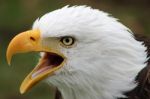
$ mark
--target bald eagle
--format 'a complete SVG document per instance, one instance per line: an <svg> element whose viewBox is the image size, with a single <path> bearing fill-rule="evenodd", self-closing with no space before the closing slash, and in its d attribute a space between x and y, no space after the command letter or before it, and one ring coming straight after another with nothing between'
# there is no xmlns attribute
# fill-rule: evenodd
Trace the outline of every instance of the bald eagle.
<svg viewBox="0 0 150 99"><path fill-rule="evenodd" d="M30 72L21 85L20 90L22 94L26 92L36 84L43 80L48 83L52 87L56 87L55 93L56 91L55 99L150 99L150 58L149 60L150 52L150 40L143 37L136 36L124 25L117 21L117 19L102 11L85 6L66 6L62 8L46 14L40 18L35 21L32 29L21 33L14 37L10 43L7 50L7 60L10 65L12 56L17 53L22 53L34 51L39 52L41 57L40 57L39 61L33 70Z"/></svg>

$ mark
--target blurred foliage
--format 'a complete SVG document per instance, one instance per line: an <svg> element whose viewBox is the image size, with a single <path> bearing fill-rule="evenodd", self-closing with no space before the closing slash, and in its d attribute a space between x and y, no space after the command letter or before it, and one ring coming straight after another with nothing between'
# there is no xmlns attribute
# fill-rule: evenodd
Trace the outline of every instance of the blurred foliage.
<svg viewBox="0 0 150 99"><path fill-rule="evenodd" d="M31 28L32 24L37 18L42 16L44 14L51 11L62 7L66 5L88 5L101 10L111 13L111 15L119 19L124 24L130 28L134 33L139 33L148 35L149 33L150 35L150 0L0 0L0 75L0 99L50 99L50 90L47 85L43 84L39 84L35 87L29 92L24 95L20 95L19 91L19 87L21 83L24 78L31 70L35 65L37 61L38 58L37 53L32 53L20 55L15 56L11 67L8 66L6 62L5 55L6 48L9 42L13 36L22 31L23 31L27 30Z"/></svg>

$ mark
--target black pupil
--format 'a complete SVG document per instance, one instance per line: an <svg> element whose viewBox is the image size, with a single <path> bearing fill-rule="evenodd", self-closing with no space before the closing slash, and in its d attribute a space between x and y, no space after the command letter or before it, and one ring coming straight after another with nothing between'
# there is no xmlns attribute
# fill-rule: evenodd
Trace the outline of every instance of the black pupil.
<svg viewBox="0 0 150 99"><path fill-rule="evenodd" d="M67 38L66 37L65 42L69 43L69 38Z"/></svg>

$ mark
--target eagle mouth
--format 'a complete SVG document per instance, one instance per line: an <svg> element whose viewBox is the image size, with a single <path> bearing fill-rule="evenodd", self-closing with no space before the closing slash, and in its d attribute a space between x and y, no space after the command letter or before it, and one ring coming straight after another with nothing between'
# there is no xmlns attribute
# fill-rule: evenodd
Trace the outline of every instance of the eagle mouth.
<svg viewBox="0 0 150 99"><path fill-rule="evenodd" d="M30 89L39 82L48 77L48 76L52 76L55 75L55 72L63 67L65 63L66 58L61 53L45 52L44 53L44 54L40 59L37 66L32 70L24 80L21 85L20 90L20 91L22 94L29 90Z"/></svg>
<svg viewBox="0 0 150 99"><path fill-rule="evenodd" d="M43 73L47 71L57 67L61 65L63 63L64 59L63 57L55 53L45 52L44 53L44 54L42 58L40 59L39 63L34 70L34 72L32 74L32 78L34 78Z"/></svg>
<svg viewBox="0 0 150 99"><path fill-rule="evenodd" d="M39 77L37 76L43 73L59 66L64 62L64 58L61 56L55 53L45 52L44 53L44 54L41 58L38 65L35 67L34 71L31 76L32 76L32 79L37 78L35 77ZM55 95L55 99L62 99L62 97L61 92L57 89L59 88L56 88Z"/></svg>

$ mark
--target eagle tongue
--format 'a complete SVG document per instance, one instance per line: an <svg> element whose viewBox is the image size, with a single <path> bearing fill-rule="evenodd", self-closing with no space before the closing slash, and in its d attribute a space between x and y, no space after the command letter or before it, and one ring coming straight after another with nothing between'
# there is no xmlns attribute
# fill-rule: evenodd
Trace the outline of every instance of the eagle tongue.
<svg viewBox="0 0 150 99"><path fill-rule="evenodd" d="M32 78L34 78L38 76L40 74L50 69L52 67L50 66L46 66L40 69L34 73L32 74Z"/></svg>

